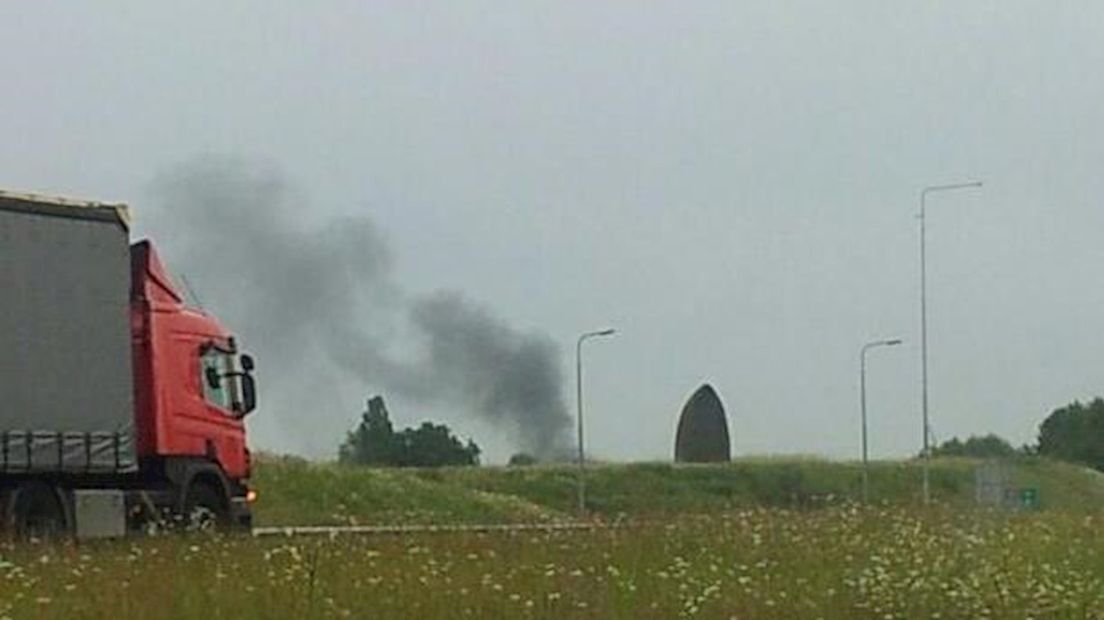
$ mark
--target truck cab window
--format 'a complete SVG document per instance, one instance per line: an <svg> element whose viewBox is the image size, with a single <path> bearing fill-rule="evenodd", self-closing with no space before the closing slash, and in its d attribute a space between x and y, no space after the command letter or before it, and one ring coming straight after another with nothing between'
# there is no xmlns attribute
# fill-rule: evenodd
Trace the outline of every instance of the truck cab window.
<svg viewBox="0 0 1104 620"><path fill-rule="evenodd" d="M200 381L203 388L203 394L207 402L229 411L232 407L233 399L229 383L233 380L224 376L232 370L229 356L213 348L209 348L200 355ZM207 377L218 375L217 386L212 384Z"/></svg>

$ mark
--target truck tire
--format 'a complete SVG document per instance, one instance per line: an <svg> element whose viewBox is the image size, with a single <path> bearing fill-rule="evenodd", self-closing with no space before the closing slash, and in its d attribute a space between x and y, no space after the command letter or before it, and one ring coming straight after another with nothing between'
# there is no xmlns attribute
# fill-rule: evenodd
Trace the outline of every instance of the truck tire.
<svg viewBox="0 0 1104 620"><path fill-rule="evenodd" d="M68 525L64 509L59 500L59 495L51 485L37 481L23 482L9 494L8 521L15 536L20 539L55 539L68 534Z"/></svg>
<svg viewBox="0 0 1104 620"><path fill-rule="evenodd" d="M185 527L192 531L210 531L227 529L229 522L229 512L222 494L211 484L207 482L195 482L189 488L184 505L184 515Z"/></svg>

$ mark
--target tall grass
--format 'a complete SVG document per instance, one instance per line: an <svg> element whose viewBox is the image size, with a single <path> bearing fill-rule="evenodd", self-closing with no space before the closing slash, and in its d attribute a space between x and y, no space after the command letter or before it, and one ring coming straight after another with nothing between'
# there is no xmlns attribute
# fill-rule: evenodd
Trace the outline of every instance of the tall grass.
<svg viewBox="0 0 1104 620"><path fill-rule="evenodd" d="M723 466L611 465L588 469L589 509L598 519L617 522L614 528L485 533L449 532L318 538L170 536L90 543L0 545L0 620L4 618L502 618L941 618L1104 617L1104 490L1099 474L1034 459L1013 465L1013 484L1038 487L1045 509L1025 512L985 510L972 506L974 461L938 461L932 475L938 504L924 508L916 499L920 471L914 463L877 463L872 476L874 505L857 505L859 467L806 459L755 459ZM389 471L356 469L285 459L263 461L258 468L261 523L437 523L543 521L569 518L574 510L576 471L569 467Z"/></svg>
<svg viewBox="0 0 1104 620"><path fill-rule="evenodd" d="M1014 514L940 508L870 507L842 504L819 510L756 508L673 518L663 523L590 531L502 534L439 533L408 536L256 539L245 537L187 538L171 537L86 545L0 547L0 616L15 618L474 618L942 618L1101 617L1104 613L1104 540L1099 517L1053 512Z"/></svg>

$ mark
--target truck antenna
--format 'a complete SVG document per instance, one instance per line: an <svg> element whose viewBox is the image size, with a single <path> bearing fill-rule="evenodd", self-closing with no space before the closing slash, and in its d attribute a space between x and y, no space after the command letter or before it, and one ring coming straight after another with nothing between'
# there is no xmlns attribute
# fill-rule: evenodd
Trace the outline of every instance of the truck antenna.
<svg viewBox="0 0 1104 620"><path fill-rule="evenodd" d="M204 309L203 303L193 288L186 275L181 274L180 278L188 296L196 306L200 310Z"/></svg>

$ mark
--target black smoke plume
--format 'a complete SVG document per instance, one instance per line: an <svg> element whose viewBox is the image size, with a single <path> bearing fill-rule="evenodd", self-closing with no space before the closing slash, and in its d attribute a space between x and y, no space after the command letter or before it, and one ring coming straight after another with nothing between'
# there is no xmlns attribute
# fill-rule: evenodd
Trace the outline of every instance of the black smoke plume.
<svg viewBox="0 0 1104 620"><path fill-rule="evenodd" d="M276 417L293 444L313 454L333 450L350 418L349 412L336 410L336 390L380 390L419 402L458 407L507 431L520 449L548 459L564 455L570 421L565 407L558 347L547 335L518 331L481 306L452 291L413 296L394 281L392 253L382 233L367 216L319 221L312 213L311 198L294 188L277 169L231 158L206 157L186 163L160 176L154 186L155 207L147 227L164 250L170 267L194 285L204 306L219 315L258 355L263 381L264 415Z"/></svg>

